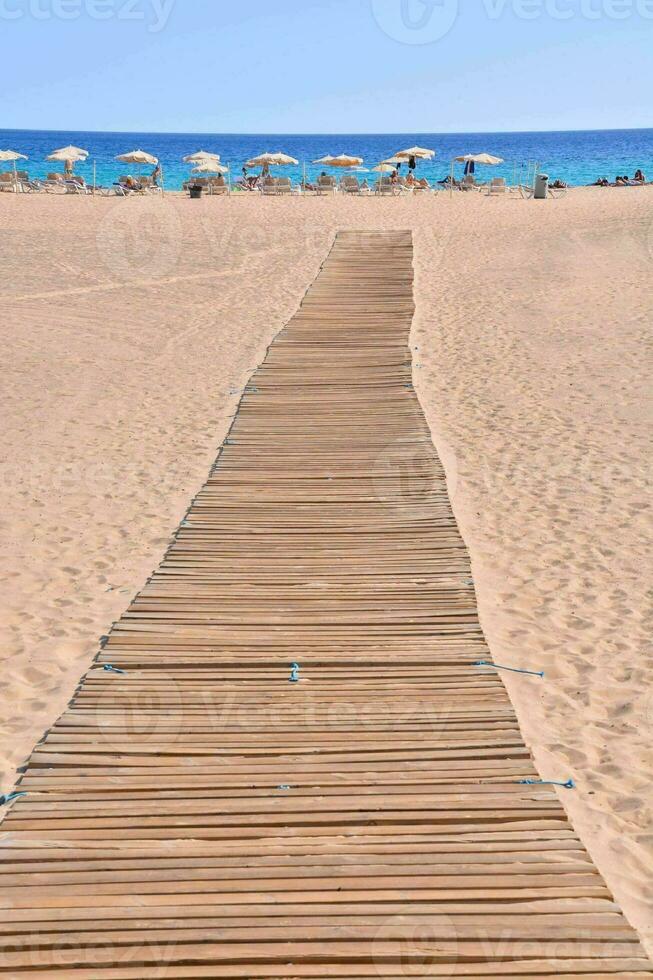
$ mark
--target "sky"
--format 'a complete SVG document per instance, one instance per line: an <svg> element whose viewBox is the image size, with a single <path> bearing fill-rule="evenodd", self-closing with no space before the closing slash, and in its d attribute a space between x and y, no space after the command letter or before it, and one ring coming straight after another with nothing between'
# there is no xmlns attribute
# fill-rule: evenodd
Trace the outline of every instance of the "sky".
<svg viewBox="0 0 653 980"><path fill-rule="evenodd" d="M323 133L478 132L651 127L653 76L653 0L247 0L230 4L217 0L0 0L0 61L3 79L1 128L160 132L245 133Z"/></svg>

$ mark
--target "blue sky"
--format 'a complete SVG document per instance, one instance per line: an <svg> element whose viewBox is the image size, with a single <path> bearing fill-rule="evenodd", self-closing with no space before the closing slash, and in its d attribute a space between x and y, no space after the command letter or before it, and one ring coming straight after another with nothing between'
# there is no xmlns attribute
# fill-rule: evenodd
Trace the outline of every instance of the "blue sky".
<svg viewBox="0 0 653 980"><path fill-rule="evenodd" d="M7 128L205 132L441 132L642 127L653 125L650 108L653 83L653 0L257 0L227 6L220 0L0 0L0 51L4 84L0 125Z"/></svg>

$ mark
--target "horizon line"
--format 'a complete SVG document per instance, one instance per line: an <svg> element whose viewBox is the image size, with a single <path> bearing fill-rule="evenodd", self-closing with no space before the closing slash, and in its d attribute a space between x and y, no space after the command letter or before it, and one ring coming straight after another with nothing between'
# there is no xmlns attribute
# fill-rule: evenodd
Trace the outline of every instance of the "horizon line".
<svg viewBox="0 0 653 980"><path fill-rule="evenodd" d="M645 126L619 127L548 130L472 130L423 131L379 132L368 131L362 132L281 132L245 131L241 132L193 130L142 130L138 129L118 130L63 128L53 129L6 127L0 127L0 132L33 133L77 133L105 135L200 136L226 137L231 136L246 136L259 137L268 136L303 137L426 136L489 135L535 135L576 133L639 132L653 131L653 127Z"/></svg>

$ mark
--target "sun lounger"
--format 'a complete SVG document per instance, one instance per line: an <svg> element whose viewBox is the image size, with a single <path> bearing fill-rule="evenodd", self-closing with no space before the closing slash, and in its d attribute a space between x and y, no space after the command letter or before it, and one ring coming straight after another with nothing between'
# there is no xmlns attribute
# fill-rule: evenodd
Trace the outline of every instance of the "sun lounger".
<svg viewBox="0 0 653 980"><path fill-rule="evenodd" d="M360 187L358 179L356 177L349 175L350 176L345 176L341 179L340 186L341 191L348 194L360 194Z"/></svg>
<svg viewBox="0 0 653 980"><path fill-rule="evenodd" d="M15 192L16 190L16 180L13 173L8 172L0 174L0 191Z"/></svg>
<svg viewBox="0 0 653 980"><path fill-rule="evenodd" d="M508 188L504 177L496 177L492 178L488 186L488 193L490 196L504 194L508 192Z"/></svg>
<svg viewBox="0 0 653 980"><path fill-rule="evenodd" d="M276 178L269 177L264 179L260 186L261 191L263 195L270 196L276 196L278 192L277 187L277 182Z"/></svg>
<svg viewBox="0 0 653 980"><path fill-rule="evenodd" d="M334 177L329 175L327 175L318 177L317 188L317 192L319 195L330 194L335 194L337 190L337 185Z"/></svg>
<svg viewBox="0 0 653 980"><path fill-rule="evenodd" d="M82 182L76 179L69 179L64 182L65 193L69 194L84 195L89 195L92 193L91 189Z"/></svg>
<svg viewBox="0 0 653 980"><path fill-rule="evenodd" d="M277 193L284 195L292 193L292 185L290 177L282 177L277 179Z"/></svg>
<svg viewBox="0 0 653 980"><path fill-rule="evenodd" d="M460 186L462 190L476 190L480 189L480 185L476 181L476 177L472 174L468 174L463 177Z"/></svg>

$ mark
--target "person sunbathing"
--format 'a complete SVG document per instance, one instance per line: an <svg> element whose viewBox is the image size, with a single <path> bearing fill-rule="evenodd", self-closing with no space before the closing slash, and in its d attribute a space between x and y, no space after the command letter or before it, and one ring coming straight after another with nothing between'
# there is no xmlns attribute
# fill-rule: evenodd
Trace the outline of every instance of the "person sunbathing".
<svg viewBox="0 0 653 980"><path fill-rule="evenodd" d="M646 178L641 169L638 169L635 173L633 180L638 183L646 183Z"/></svg>
<svg viewBox="0 0 653 980"><path fill-rule="evenodd" d="M609 186L609 182L607 178L603 177L604 178L597 178L597 179L592 186L608 187Z"/></svg>

